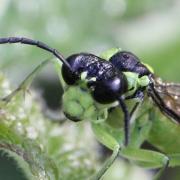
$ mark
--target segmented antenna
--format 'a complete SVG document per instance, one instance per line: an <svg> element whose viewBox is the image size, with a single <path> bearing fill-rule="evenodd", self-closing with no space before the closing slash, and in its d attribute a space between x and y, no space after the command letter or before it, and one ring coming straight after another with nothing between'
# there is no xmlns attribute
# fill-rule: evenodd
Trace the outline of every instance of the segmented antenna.
<svg viewBox="0 0 180 180"><path fill-rule="evenodd" d="M65 59L62 54L55 49L50 47L46 44L40 41L33 40L28 38L22 37L8 37L6 38L0 38L0 44L4 44L9 43L11 44L16 43L26 44L29 45L36 46L51 53L61 61L69 70L73 72L71 67L67 61Z"/></svg>

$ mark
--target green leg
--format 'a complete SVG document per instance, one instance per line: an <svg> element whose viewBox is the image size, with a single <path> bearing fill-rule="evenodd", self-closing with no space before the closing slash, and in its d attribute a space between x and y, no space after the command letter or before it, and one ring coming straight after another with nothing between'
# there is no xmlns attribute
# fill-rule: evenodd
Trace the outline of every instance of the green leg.
<svg viewBox="0 0 180 180"><path fill-rule="evenodd" d="M97 174L90 178L90 180L100 180L103 176L105 173L113 163L118 156L119 154L124 157L128 159L145 168L152 169L161 168L155 175L153 179L154 180L158 180L162 175L166 168L169 166L171 167L180 165L180 154L176 154L170 155L167 156L161 153L153 151L140 149L126 148L124 148L121 152L120 150L120 146L118 146L114 149L113 153L108 160L104 163L103 167L99 170Z"/></svg>
<svg viewBox="0 0 180 180"><path fill-rule="evenodd" d="M102 167L98 172L98 173L94 175L94 176L89 179L92 180L100 180L106 172L116 159L119 154L120 148L121 147L117 145L113 151L112 155L109 157L109 160L108 158Z"/></svg>
<svg viewBox="0 0 180 180"><path fill-rule="evenodd" d="M164 172L168 167L169 163L169 162L168 160L166 164L164 164L164 165L155 175L153 179L154 180L159 180Z"/></svg>
<svg viewBox="0 0 180 180"><path fill-rule="evenodd" d="M155 180L161 179L160 178L161 176L166 169L167 167L171 167L180 166L180 154L169 154L167 155L169 158L169 162L165 165L167 166L162 167L162 170L161 168L157 174L156 173Z"/></svg>
<svg viewBox="0 0 180 180"><path fill-rule="evenodd" d="M177 154L168 154L168 156L170 160L169 166L171 167L180 166L180 153L175 153Z"/></svg>
<svg viewBox="0 0 180 180"><path fill-rule="evenodd" d="M48 59L44 61L33 70L16 89L11 93L2 99L0 100L3 101L6 103L10 102L13 97L19 92L22 90L25 93L28 89L32 82L35 77L40 70L46 65L54 59Z"/></svg>
<svg viewBox="0 0 180 180"><path fill-rule="evenodd" d="M166 168L174 162L171 162L171 157L165 155L161 153L153 151L141 149L126 148L122 150L121 155L126 158L134 161L139 165L146 168L153 168L151 169L157 168L161 168L154 177L154 180L158 180L159 179ZM179 166L180 164L180 159L179 161Z"/></svg>

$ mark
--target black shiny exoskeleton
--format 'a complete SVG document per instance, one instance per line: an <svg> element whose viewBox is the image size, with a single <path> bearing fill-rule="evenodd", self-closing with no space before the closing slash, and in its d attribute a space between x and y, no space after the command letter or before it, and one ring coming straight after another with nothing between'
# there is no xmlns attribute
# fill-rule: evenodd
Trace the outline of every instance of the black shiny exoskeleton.
<svg viewBox="0 0 180 180"><path fill-rule="evenodd" d="M171 102L174 98L174 94L172 95L169 93L167 93L167 89L169 89L168 85L165 83L164 85L156 81L156 79L154 75L145 65L140 62L139 58L132 53L130 52L125 51L122 51L118 52L111 57L109 61L119 69L120 71L125 72L129 71L130 72L134 72L140 75L138 76L141 77L146 75L148 76L150 80L150 84L149 84L147 93L152 99L155 104L159 107L160 111L177 122L179 125L180 121L180 118L178 108L176 107L173 108L168 106L173 102ZM164 99L161 96L158 91L159 91L157 87L161 87L161 89L164 89L163 95L168 94L167 96L168 96L170 100ZM140 97L142 93L145 89L143 88L139 88L141 89L137 89L137 93L132 96L135 97L137 96ZM177 102L179 97L177 94L175 102L176 100Z"/></svg>
<svg viewBox="0 0 180 180"><path fill-rule="evenodd" d="M125 51L122 51L118 52L111 57L109 61L117 67L119 67L117 68L123 72L127 72L127 71L131 72L135 72L135 73L139 74L139 77L143 77L142 76L151 74L151 73L146 66L141 63L138 57L133 54L133 53Z"/></svg>
<svg viewBox="0 0 180 180"><path fill-rule="evenodd" d="M78 85L78 83L81 78L82 73L86 73L85 79L88 87L94 99L98 102L103 104L112 103L117 100L124 114L124 121L125 141L125 145L128 145L129 127L130 113L129 113L125 103L125 97L124 95L128 90L128 83L126 77L122 72L128 71L137 73L140 77L146 75L150 76L152 74L145 65L143 65L135 55L129 52L124 51L118 52L111 57L109 61L100 58L92 54L86 53L81 53L72 55L65 59L62 54L55 49L50 47L42 42L22 37L10 37L6 38L0 38L0 44L13 43L19 43L36 46L47 51L51 53L56 57L63 63L62 70L62 75L65 82L69 85ZM156 92L155 93L153 82L149 86L153 95L149 94L150 96L154 96L158 103L157 104L163 108L164 104L160 100L160 98ZM136 93L128 98L128 96L126 99L130 99L135 97L142 93L145 89L138 89ZM172 116L173 113L168 108L164 108L169 115ZM133 111L132 109L131 115Z"/></svg>
<svg viewBox="0 0 180 180"><path fill-rule="evenodd" d="M63 78L68 85L75 85L81 77L80 77L83 72L87 72L87 76L86 79L88 80L87 84L90 89L91 87L91 91L94 98L97 102L104 104L108 103L112 103L117 100L120 96L126 92L127 92L127 80L125 76L122 72L117 69L116 69L114 65L108 61L106 61L92 54L86 53L82 53L78 54L75 54L70 56L66 59L67 61L70 65L73 71L77 73L75 74L69 70L69 68L64 65L62 67L62 72ZM94 81L90 80L94 77L96 80Z"/></svg>
<svg viewBox="0 0 180 180"><path fill-rule="evenodd" d="M175 91L180 90L180 84L171 84L159 82L154 76L147 65L147 67L139 61L138 57L133 54L129 52L124 51L120 51L115 54L107 61L96 56L92 54L87 53L83 53L75 54L70 56L66 59L55 49L50 47L42 42L33 40L27 38L19 37L9 37L7 38L0 38L0 44L13 43L19 43L36 46L47 51L51 53L56 57L63 63L62 70L62 75L65 82L70 86L79 86L81 83L86 85L94 100L102 104L111 103L115 101L119 102L119 106L120 106L124 114L124 126L125 146L129 145L128 144L129 136L129 122L131 117L141 102L137 102L130 112L130 114L124 100L135 98L137 98L142 102L144 95L144 90L146 89L148 94L163 113L174 120L178 123L180 123L180 102L180 94ZM136 87L132 87L136 92L129 96L124 95L128 92L128 84L127 80L128 76L126 77L123 72L133 72L138 74L139 78L135 80L139 81L143 75L147 81L144 85ZM114 161L119 154L120 149L121 145L115 150L110 158L99 172L96 179L100 179L106 171ZM24 87L26 83L22 83L18 88L2 100L7 102L20 90ZM79 119L68 114L66 114L67 118L68 118L77 122ZM164 170L168 165L169 159L166 158L167 162L162 170ZM84 82L80 82L81 78L83 78ZM105 135L102 138L110 137ZM32 73L26 80L31 77ZM150 165L154 163L150 161ZM159 177L160 173L155 177ZM143 157L142 159L142 165L143 163ZM139 162L141 163L141 158ZM87 84L83 83L86 82Z"/></svg>

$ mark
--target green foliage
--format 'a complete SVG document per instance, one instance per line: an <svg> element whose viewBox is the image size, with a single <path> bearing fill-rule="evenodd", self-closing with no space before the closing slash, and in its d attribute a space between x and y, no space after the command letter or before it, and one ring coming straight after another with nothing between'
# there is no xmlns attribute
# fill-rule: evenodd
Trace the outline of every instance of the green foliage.
<svg viewBox="0 0 180 180"><path fill-rule="evenodd" d="M180 151L180 142L178 137L180 132L180 126L175 123L177 122L174 122L168 119L164 116L158 116L158 114L156 113L153 118L153 124L150 134L149 132L148 142L149 142L155 146L160 150L169 154L172 153L179 153ZM162 137L163 134L163 139Z"/></svg>
<svg viewBox="0 0 180 180"><path fill-rule="evenodd" d="M55 0L37 1L33 0L29 1L17 0L19 1L5 0L1 0L0 15L1 37L16 35L30 37L34 39L40 40L60 50L66 56L80 51L92 52L97 55L103 50L114 47L122 47L122 49L131 51L138 55L141 60L151 65L154 69L156 74L164 79L175 81L179 81L179 76L177 72L180 65L179 60L180 54L179 50L180 46L180 42L178 38L179 34L179 6L178 1L172 0L161 0L157 1L153 0L112 0L88 1L76 0L72 1L68 0ZM47 58L47 54L41 52L35 48L13 45L0 48L1 55L0 66L3 70L8 70L13 77L18 78L27 73L27 69L32 69L37 65L36 63ZM21 72L18 73L16 67L23 67Z"/></svg>
<svg viewBox="0 0 180 180"><path fill-rule="evenodd" d="M7 104L1 101L0 110L0 149L4 155L14 159L17 165L16 166L21 169L26 178L32 180L46 179L55 180L62 179L66 180L71 179L75 180L78 179L83 179L92 175L95 171L95 157L90 156L90 150L83 145L82 149L82 137L81 135L86 128L83 128L81 124L77 125L77 129L74 129L68 122L61 125L51 122L42 115L38 105L33 101L31 97L26 96L25 103L21 93L20 95L15 96L11 102ZM0 96L2 97L10 92L8 82L1 74L0 77ZM89 143L93 144L93 140L89 139ZM73 131L74 138L72 138L71 131Z"/></svg>
<svg viewBox="0 0 180 180"><path fill-rule="evenodd" d="M91 52L97 55L102 50L113 47L120 47L133 52L138 55L142 61L152 65L156 75L171 81L179 81L180 52L179 29L179 2L170 0L146 0L142 1L138 0L111 0L89 1L75 0L35 1L37 0L26 1L20 0L16 1L8 0L1 0L0 15L1 37L14 35L25 36L41 40L58 49L67 56L73 53L82 51ZM89 171L82 171L84 164L89 164L89 161L82 163L82 168L76 168L80 158L76 159L67 159L75 152L80 152L82 159L86 160L92 158L92 149L86 143L84 140L87 133L85 128L83 133L84 126L77 124L66 123L60 126L56 124L51 123L41 115L39 108L32 100L26 97L27 105L24 101L20 95L14 99L9 105L0 104L0 144L9 144L3 148L4 155L12 156L17 162L19 167L26 167L23 169L29 178L35 178L34 171L30 164L35 164L26 162L18 152L27 152L30 157L36 159L36 156L30 152L28 148L41 147L36 151L41 153L44 160L42 167L46 165L45 161L48 162L49 157L55 165L45 168L51 172L48 177L58 174L60 178L82 177L80 171L88 175ZM134 128L132 138L133 146L138 147L143 140L147 138L149 142L157 147L162 151L170 152L179 152L179 143L177 134L179 134L179 128L174 124L162 116L162 118L154 118L153 124L149 138L146 134L151 126L151 122L148 124L139 121ZM1 54L0 65L3 71L9 70L7 74L17 82L18 76L20 80L24 74L28 74L27 69L32 69L42 60L47 59L48 53L41 53L38 49L18 45L1 46L0 50ZM110 135L122 141L123 137L119 137L122 133L117 127L122 126L120 119L122 113L118 109L118 115L113 113L111 117L114 121L109 122L111 127L107 124L95 124L96 128L101 128L97 132L101 142L107 142L108 147L112 147L111 143L115 140L115 144L117 143L115 138L111 141L103 140L102 133L106 133L105 137ZM129 164L120 166L120 162L116 160L115 173L110 173L103 179L117 179L130 176L138 178L130 172ZM9 93L6 79L0 88L0 98ZM45 71L44 76L45 82L48 83L52 71ZM140 135L137 133L142 125L147 127L142 129L144 132ZM63 152L64 146L69 146L72 148ZM41 167L38 156L38 163L32 167ZM125 176L121 176L124 169L126 169ZM51 100L54 94L50 91ZM95 170L94 165L88 166ZM112 130L110 134L105 130ZM121 173L117 177L113 174ZM80 142L85 143L82 147ZM22 118L22 111L25 112ZM68 168L72 174L67 171ZM32 107L35 111L31 111Z"/></svg>

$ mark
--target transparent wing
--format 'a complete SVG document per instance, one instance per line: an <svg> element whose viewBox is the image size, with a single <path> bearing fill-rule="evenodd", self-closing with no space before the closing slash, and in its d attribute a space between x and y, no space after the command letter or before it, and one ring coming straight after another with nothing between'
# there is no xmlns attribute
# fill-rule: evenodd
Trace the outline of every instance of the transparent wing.
<svg viewBox="0 0 180 180"><path fill-rule="evenodd" d="M170 83L164 82L159 78L153 78L152 82L153 82L151 86L150 87L149 94L152 98L155 103L157 104L161 111L171 118L172 119L179 123L180 123L180 84L176 83Z"/></svg>

